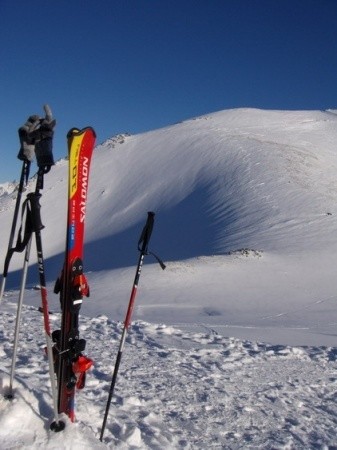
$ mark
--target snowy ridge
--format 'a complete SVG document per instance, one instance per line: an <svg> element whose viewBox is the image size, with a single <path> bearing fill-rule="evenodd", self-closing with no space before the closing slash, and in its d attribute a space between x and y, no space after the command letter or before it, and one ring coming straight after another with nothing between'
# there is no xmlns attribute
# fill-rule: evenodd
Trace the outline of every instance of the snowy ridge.
<svg viewBox="0 0 337 450"><path fill-rule="evenodd" d="M158 240L168 243L164 248L167 259L175 260L207 254L221 253L246 247L267 250L285 250L306 248L308 238L316 237L322 226L336 229L335 217L328 215L335 211L334 199L337 189L334 145L336 141L336 117L325 112L282 112L251 110L231 110L217 113L137 136L127 136L113 141L114 148L109 141L98 147L94 156L88 208L96 214L88 214L87 243L95 242L97 247L104 252L116 239L122 242L126 231L140 223L145 210L154 210L162 220ZM48 234L54 237L49 255L58 255L63 247L64 233L59 224L65 216L64 199L66 184L66 164L60 163L46 177L46 188L42 199L43 209ZM3 217L4 223L10 222L10 212ZM1 248L7 239L1 236ZM189 231L193 223L193 234Z"/></svg>
<svg viewBox="0 0 337 450"><path fill-rule="evenodd" d="M119 231L120 220L133 224L141 211L151 208L163 216L162 234L166 237L166 242L179 240L177 246L168 245L171 250L168 257L173 260L206 254L221 253L243 247L276 250L305 246L303 234L303 224L310 222L308 229L309 236L317 233L328 212L334 211L333 199L337 191L335 176L336 166L332 156L336 134L336 122L326 113L313 113L267 112L256 110L234 110L207 116L143 135L127 138L123 147L108 159L103 148L96 156L96 178L101 167L105 168L103 176L109 177L104 184L110 184L110 192L118 188L128 194L112 201L103 185L102 177L92 197L95 204L105 203L111 215L107 221L106 215L97 218L95 229L89 232L91 238ZM320 137L326 130L333 134L329 147L320 145ZM191 223L193 223L193 245L188 239ZM107 230L97 229L97 222ZM310 141L303 138L310 132ZM104 200L100 194L104 189ZM108 201L113 204L108 208ZM102 213L107 209L102 207Z"/></svg>
<svg viewBox="0 0 337 450"><path fill-rule="evenodd" d="M0 211L4 211L11 208L12 203L14 198L15 201L17 190L17 186L15 182L11 183L4 183L0 184L0 191L1 207L0 205L1 210Z"/></svg>
<svg viewBox="0 0 337 450"><path fill-rule="evenodd" d="M105 262L109 257L107 253L116 241L121 247L134 233L132 227L141 224L143 215L148 210L155 210L160 221L157 237L167 259L174 260L226 252L243 248L274 251L304 250L309 238L312 244L323 228L334 233L337 227L334 213L336 209L334 200L337 192L335 149L337 117L327 112L290 112L243 109L224 111L137 136L122 135L97 147L94 155L90 185L86 239L87 243L94 243ZM46 226L46 240L53 235L53 243L49 243L49 256L59 255L63 248L64 232L60 226L66 214L63 200L66 188L66 163L62 160L46 177L42 203ZM11 211L1 217L5 225L11 221ZM5 247L6 236L0 236L1 248ZM97 262L94 257L91 265L94 271Z"/></svg>
<svg viewBox="0 0 337 450"><path fill-rule="evenodd" d="M88 341L87 352L96 365L88 375L86 388L77 395L77 424L69 425L61 436L47 430L52 416L47 364L43 357L44 344L39 291L33 288L37 282L36 255L32 254L25 300L15 387L17 395L13 403L0 402L0 436L4 448L50 448L193 449L198 448L301 449L336 448L336 365L337 289L335 256L337 248L337 117L334 111L263 111L250 108L218 112L136 136L122 135L112 138L95 149L89 186L85 255L85 269L92 293L81 308L81 336ZM67 160L60 160L47 175L41 200L42 232L53 330L59 327L59 298L51 292L62 265L65 235ZM147 255L143 270L134 313L103 445L98 440L102 417L138 255L137 241L148 211L156 212L155 225L150 247L168 264L165 272ZM22 255L14 255L0 312L1 391L5 393L11 363L12 341ZM3 231L0 235L0 266L4 259L15 202L15 192L10 184L1 186L0 218ZM15 421L18 417L25 425L18 431ZM30 179L28 190L34 189L34 179Z"/></svg>

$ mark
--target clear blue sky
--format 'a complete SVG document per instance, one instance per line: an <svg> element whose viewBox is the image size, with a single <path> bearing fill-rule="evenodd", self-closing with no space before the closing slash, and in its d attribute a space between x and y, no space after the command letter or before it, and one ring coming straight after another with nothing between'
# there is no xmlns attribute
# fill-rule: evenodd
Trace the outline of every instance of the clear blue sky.
<svg viewBox="0 0 337 450"><path fill-rule="evenodd" d="M91 125L96 129L99 143L117 133L128 131L133 134L157 128L196 116L228 108L251 107L270 109L318 109L337 108L337 0L31 0L0 0L0 107L1 111L0 156L0 183L18 178L22 164L16 157L19 148L17 130L30 114L37 113L42 114L42 104L49 103L58 122L55 132L54 151L56 160L66 154L66 133L70 128Z"/></svg>

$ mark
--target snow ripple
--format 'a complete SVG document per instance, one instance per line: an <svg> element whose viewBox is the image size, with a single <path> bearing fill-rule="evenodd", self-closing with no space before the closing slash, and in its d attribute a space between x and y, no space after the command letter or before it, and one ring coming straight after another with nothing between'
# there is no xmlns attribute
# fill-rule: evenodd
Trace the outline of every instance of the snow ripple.
<svg viewBox="0 0 337 450"><path fill-rule="evenodd" d="M104 445L98 441L101 423L123 323L110 321L107 317L81 318L81 334L87 338L87 352L95 361L95 366L88 375L86 388L77 394L77 424L69 424L61 442L60 436L48 431L49 420L52 416L47 364L43 355L44 340L41 315L34 307L24 306L23 321L21 332L14 401L8 403L2 398L0 402L0 425L3 448L59 448L180 449L211 448L246 449L323 448L337 444L335 433L337 421L337 347L294 347L246 341L225 337L213 331L206 333L185 332L174 327L137 321L132 326L127 340L107 426ZM2 361L0 365L1 392L5 391L9 373L14 314L7 306L0 314ZM60 316L55 314L52 319L56 326ZM13 427L18 430L13 436Z"/></svg>

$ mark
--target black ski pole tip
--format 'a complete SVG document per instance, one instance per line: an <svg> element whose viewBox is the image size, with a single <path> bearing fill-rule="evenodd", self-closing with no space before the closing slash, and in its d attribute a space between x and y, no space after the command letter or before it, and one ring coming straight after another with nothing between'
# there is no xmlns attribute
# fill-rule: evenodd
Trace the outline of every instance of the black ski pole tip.
<svg viewBox="0 0 337 450"><path fill-rule="evenodd" d="M14 398L14 397L13 393L6 393L4 396L5 399L8 400L13 400Z"/></svg>
<svg viewBox="0 0 337 450"><path fill-rule="evenodd" d="M65 423L63 421L59 420L60 421L55 421L50 425L50 429L55 432L59 432L64 430L65 428Z"/></svg>

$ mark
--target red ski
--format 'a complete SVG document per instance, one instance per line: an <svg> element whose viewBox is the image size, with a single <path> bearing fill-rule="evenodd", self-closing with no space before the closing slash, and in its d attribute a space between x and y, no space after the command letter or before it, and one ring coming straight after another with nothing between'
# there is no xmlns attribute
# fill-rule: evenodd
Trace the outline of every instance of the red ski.
<svg viewBox="0 0 337 450"><path fill-rule="evenodd" d="M69 156L68 212L67 223L67 234L65 260L61 276L56 283L54 291L60 294L61 309L62 313L61 328L53 333L53 340L55 344L56 370L58 381L58 405L59 413L66 413L73 422L75 419L75 410L74 406L75 390L84 388L86 371L93 365L92 360L84 355L86 340L80 339L78 325L83 296L89 296L89 287L83 271L83 256L84 234L90 164L96 136L95 132L90 126L81 130L74 128L69 131L67 135Z"/></svg>

